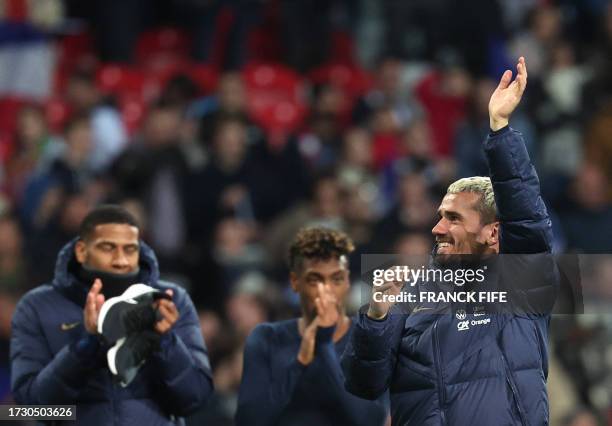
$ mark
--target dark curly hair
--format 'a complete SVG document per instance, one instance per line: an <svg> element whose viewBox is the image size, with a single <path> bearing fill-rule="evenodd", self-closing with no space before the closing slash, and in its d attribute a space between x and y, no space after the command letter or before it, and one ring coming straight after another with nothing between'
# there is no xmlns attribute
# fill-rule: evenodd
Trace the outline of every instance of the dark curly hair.
<svg viewBox="0 0 612 426"><path fill-rule="evenodd" d="M344 232L332 229L321 227L310 227L301 229L294 238L289 250L289 269L293 272L299 271L303 265L303 261L306 259L328 260L334 258L339 259L341 256L350 254L354 249L354 243Z"/></svg>

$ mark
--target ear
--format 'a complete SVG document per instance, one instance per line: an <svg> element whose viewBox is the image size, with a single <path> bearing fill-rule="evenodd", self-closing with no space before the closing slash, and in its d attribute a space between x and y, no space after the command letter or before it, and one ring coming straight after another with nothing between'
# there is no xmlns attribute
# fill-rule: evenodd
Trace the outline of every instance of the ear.
<svg viewBox="0 0 612 426"><path fill-rule="evenodd" d="M78 240L75 245L74 249L74 253L77 260L80 264L84 264L86 260L87 255L86 254L86 243L82 240Z"/></svg>
<svg viewBox="0 0 612 426"><path fill-rule="evenodd" d="M291 287L294 292L298 293L299 278L297 274L295 272L291 271L290 274L290 281Z"/></svg>
<svg viewBox="0 0 612 426"><path fill-rule="evenodd" d="M487 225L489 226L489 230L487 232L487 245L492 246L498 244L499 240L499 222L497 221Z"/></svg>

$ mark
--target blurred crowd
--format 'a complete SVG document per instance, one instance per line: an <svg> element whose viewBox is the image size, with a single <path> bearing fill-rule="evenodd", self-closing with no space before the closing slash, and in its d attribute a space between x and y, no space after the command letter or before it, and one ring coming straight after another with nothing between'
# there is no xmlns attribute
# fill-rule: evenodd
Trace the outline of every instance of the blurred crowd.
<svg viewBox="0 0 612 426"><path fill-rule="evenodd" d="M164 277L187 287L199 311L203 334L211 354L216 390L214 401L192 419L194 424L231 425L241 374L243 341L257 323L295 316L300 306L288 286L286 250L297 229L312 223L346 230L358 246L350 267L357 283L361 253L425 254L430 252L437 205L449 183L460 177L488 174L481 145L488 132L488 100L504 68L513 68L519 55L525 56L530 79L524 100L510 124L525 136L554 225L556 252L612 253L612 4L604 0L462 0L317 1L236 0L149 2L142 0L38 1L50 11L46 16L22 10L17 21L57 58L44 64L50 84L28 99L0 93L0 104L13 105L13 120L0 119L0 401L8 401L8 341L12 308L22 293L52 278L56 252L75 235L81 220L93 206L104 202L121 203L139 218L147 242L156 250ZM554 317L550 376L552 424L572 426L606 424L612 405L612 324L609 316ZM0 28L0 49L19 50L9 6L4 8ZM21 61L3 61L0 73L23 66ZM356 290L352 308L361 301Z"/></svg>

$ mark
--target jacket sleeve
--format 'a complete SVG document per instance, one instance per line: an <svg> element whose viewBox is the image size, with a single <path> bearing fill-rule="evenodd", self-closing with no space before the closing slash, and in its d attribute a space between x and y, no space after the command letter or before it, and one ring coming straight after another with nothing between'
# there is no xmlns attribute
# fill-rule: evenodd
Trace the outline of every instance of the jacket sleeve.
<svg viewBox="0 0 612 426"><path fill-rule="evenodd" d="M11 384L12 392L16 402L22 404L73 404L77 399L79 393L84 388L91 373L96 367L97 356L101 349L101 345L95 336L84 335L74 342L65 346L55 355L51 352L42 329L40 320L29 297L25 296L18 304L12 319L12 328L10 356L11 360Z"/></svg>
<svg viewBox="0 0 612 426"><path fill-rule="evenodd" d="M538 253L551 252L552 242L552 226L547 210L540 193L540 187L538 177L534 167L531 162L522 135L508 126L500 130L489 134L484 146L493 186L500 224L500 253Z"/></svg>
<svg viewBox="0 0 612 426"><path fill-rule="evenodd" d="M207 350L201 333L199 321L194 305L185 291L181 289L175 289L175 300L180 317L172 330L162 337L160 350L152 356L153 360L158 365L162 384L165 389L164 396L168 398L167 405L176 415L183 416L188 415L204 405L213 392L213 385L211 369Z"/></svg>
<svg viewBox="0 0 612 426"><path fill-rule="evenodd" d="M273 338L273 331L267 324L261 324L256 327L247 339L244 353L243 374L239 392L238 407L236 415L236 426L269 426L276 425L284 409L290 401L296 387L306 367L299 363L296 356L292 361L288 369L281 371L277 370L273 376L273 368L270 364L270 343Z"/></svg>
<svg viewBox="0 0 612 426"><path fill-rule="evenodd" d="M541 195L538 177L534 167L531 162L521 134L508 126L489 135L484 145L490 171L500 223L500 253L513 255L502 258L503 272L501 281L510 294L513 314L530 318L549 314L554 304L558 288L558 271L551 253L553 236L551 221Z"/></svg>
<svg viewBox="0 0 612 426"><path fill-rule="evenodd" d="M393 307L384 320L371 320L364 311L358 315L352 337L341 358L341 363L345 378L345 387L351 393L362 398L373 400L379 398L389 387L395 366L404 323L408 315L397 311Z"/></svg>
<svg viewBox="0 0 612 426"><path fill-rule="evenodd" d="M333 341L333 334L336 327L330 327L326 328L319 328L317 335L316 349L317 355L322 358L324 367L326 370L324 377L333 391L339 404L338 409L343 411L346 418L350 420L350 424L357 426L371 426L382 425L386 419L387 407L385 398L387 396L382 396L373 401L364 400L348 392L345 388L344 384L345 380L335 348Z"/></svg>

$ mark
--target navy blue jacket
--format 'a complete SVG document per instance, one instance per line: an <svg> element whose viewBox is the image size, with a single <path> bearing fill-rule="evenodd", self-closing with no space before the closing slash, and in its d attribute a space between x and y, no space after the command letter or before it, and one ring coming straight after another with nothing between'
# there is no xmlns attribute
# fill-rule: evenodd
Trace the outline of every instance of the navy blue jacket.
<svg viewBox="0 0 612 426"><path fill-rule="evenodd" d="M352 328L335 345L332 340L334 328L318 328L315 345L316 354L313 362L306 367L297 361L297 357L302 339L298 330L298 323L296 319L274 323L259 324L248 337L245 348L243 376L239 393L239 400L236 422L236 426L272 426L276 425L289 426L383 426L388 412L385 395L376 401L369 401L352 395L344 389L344 379L340 366L339 358L349 339Z"/></svg>
<svg viewBox="0 0 612 426"><path fill-rule="evenodd" d="M550 221L540 194L538 177L529 159L521 134L508 127L489 135L485 143L485 151L489 166L500 223L500 254L526 253L531 255L506 257L521 264L515 271L529 271L538 278L532 285L516 289L525 300L535 297L548 302L545 310L525 309L485 314L468 311L454 314L452 303L441 308L450 314L438 314L440 306L424 307L437 314L401 312L395 305L385 319L378 321L370 319L364 312L359 317L351 342L343 355L342 363L348 391L366 398L374 398L390 388L392 425L429 426L437 425L466 426L547 425L549 416L546 388L547 368L547 342L551 308L555 297L558 277L554 264L547 254L551 251L552 234ZM521 280L510 279L510 285L520 287Z"/></svg>
<svg viewBox="0 0 612 426"><path fill-rule="evenodd" d="M83 308L88 288L79 282L72 271L76 264L73 241L60 250L52 283L40 286L27 293L18 303L12 321L11 354L11 380L14 399L18 404L77 404L77 424L100 425L144 424L148 426L178 424L184 424L182 417L201 407L213 391L213 387L207 351L201 334L198 317L189 295L181 287L160 281L157 261L152 250L141 242L139 281L162 290L171 288L180 317L171 330L162 337L161 348L148 359L129 386L123 388L115 382L106 364L106 347L87 334L83 325Z"/></svg>

